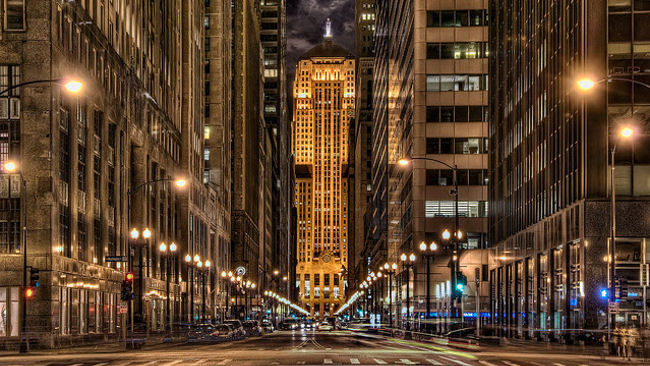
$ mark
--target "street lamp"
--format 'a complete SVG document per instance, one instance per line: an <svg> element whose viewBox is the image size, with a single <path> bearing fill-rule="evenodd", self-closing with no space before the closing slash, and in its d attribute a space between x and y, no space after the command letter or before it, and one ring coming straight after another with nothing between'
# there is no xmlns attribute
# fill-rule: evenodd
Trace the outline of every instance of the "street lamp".
<svg viewBox="0 0 650 366"><path fill-rule="evenodd" d="M425 318L428 319L430 318L430 261L436 251L437 251L438 247L436 243L432 242L428 245L424 241L420 243L419 249L422 254L426 259L426 314Z"/></svg>
<svg viewBox="0 0 650 366"><path fill-rule="evenodd" d="M171 332L172 325L171 327L170 304L170 281L169 279L172 274L170 268L171 256L175 254L177 247L173 241L168 247L165 242L161 242L159 246L159 251L165 258L165 265L166 297L166 323L169 331Z"/></svg>
<svg viewBox="0 0 650 366"><path fill-rule="evenodd" d="M406 317L407 321L406 325L407 331L406 335L409 340L411 336L410 331L411 327L410 322L411 318L410 311L410 268L414 266L414 264L416 257L414 252L407 256L406 253L402 253L400 257L403 266L406 271L406 297L407 305L406 303L407 310Z"/></svg>
<svg viewBox="0 0 650 366"><path fill-rule="evenodd" d="M384 272L388 274L389 280L388 294L389 302L389 317L390 327L392 330L393 324L393 305L392 300L393 298L392 293L392 289L393 285L392 284L393 276L396 272L397 268L397 264L393 262L391 266L386 262L383 266Z"/></svg>
<svg viewBox="0 0 650 366"><path fill-rule="evenodd" d="M7 93L12 90L25 86L30 85L44 83L51 83L58 84L63 86L64 90L71 94L77 94L81 92L84 86L83 82L78 79L68 78L60 78L58 79L34 80L21 83L0 91L0 95Z"/></svg>
<svg viewBox="0 0 650 366"><path fill-rule="evenodd" d="M616 237L616 201L615 178L615 157L617 145L620 140L628 140L634 137L635 133L635 129L630 126L625 126L620 129L617 137L611 150L611 155L610 159L611 169L610 185L611 193L611 223L610 227L611 231L611 242L608 248L609 250L609 257L608 266L610 276L609 291L609 301L613 303L616 301L615 288L615 259ZM608 319L610 323L610 329L616 326L615 319L615 314L611 314Z"/></svg>

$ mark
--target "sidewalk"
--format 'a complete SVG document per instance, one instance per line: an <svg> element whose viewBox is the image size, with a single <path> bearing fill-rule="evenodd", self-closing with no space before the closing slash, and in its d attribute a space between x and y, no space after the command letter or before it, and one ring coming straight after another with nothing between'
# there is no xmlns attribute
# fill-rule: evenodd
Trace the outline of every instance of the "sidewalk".
<svg viewBox="0 0 650 366"><path fill-rule="evenodd" d="M68 354L91 353L112 353L128 351L138 351L127 347L123 340L106 342L77 346L73 345L56 348L46 348L32 349L24 355L55 355ZM149 350L161 345L181 344L186 342L186 337L176 337L170 338L166 336L157 335L148 337L145 344L139 350ZM10 356L20 355L21 353L17 350L10 350L0 351L0 358Z"/></svg>

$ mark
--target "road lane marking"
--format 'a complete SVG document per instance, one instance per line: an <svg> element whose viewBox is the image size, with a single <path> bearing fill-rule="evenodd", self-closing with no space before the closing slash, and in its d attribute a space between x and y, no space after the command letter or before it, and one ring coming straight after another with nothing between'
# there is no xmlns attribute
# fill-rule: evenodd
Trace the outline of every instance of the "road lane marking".
<svg viewBox="0 0 650 366"><path fill-rule="evenodd" d="M231 361L233 360L231 359L225 359L217 363L215 364L217 365L225 365Z"/></svg>
<svg viewBox="0 0 650 366"><path fill-rule="evenodd" d="M560 363L555 363L552 365L557 366L566 366L564 364Z"/></svg>
<svg viewBox="0 0 650 366"><path fill-rule="evenodd" d="M378 364L386 364L388 363L380 359L376 359L375 357L374 361Z"/></svg>
<svg viewBox="0 0 650 366"><path fill-rule="evenodd" d="M303 365L307 362L305 361L298 361L297 364L299 365Z"/></svg>
<svg viewBox="0 0 650 366"><path fill-rule="evenodd" d="M144 366L153 365L155 364L159 361L151 361L149 362L148 362L144 364L140 365L142 366Z"/></svg>
<svg viewBox="0 0 650 366"><path fill-rule="evenodd" d="M489 366L498 366L495 364L491 363L487 361L481 360L478 361L478 362L484 365Z"/></svg>
<svg viewBox="0 0 650 366"><path fill-rule="evenodd" d="M520 366L520 365L513 362L508 361L506 360L502 360L503 363L509 366Z"/></svg>
<svg viewBox="0 0 650 366"><path fill-rule="evenodd" d="M426 361L434 365L442 365L441 363L435 360L431 359L426 359Z"/></svg>
<svg viewBox="0 0 650 366"><path fill-rule="evenodd" d="M333 361L330 359L324 359L324 362L322 363L327 364L333 364Z"/></svg>
<svg viewBox="0 0 650 366"><path fill-rule="evenodd" d="M161 365L170 366L175 365L182 362L184 360L176 360L172 361Z"/></svg>
<svg viewBox="0 0 650 366"><path fill-rule="evenodd" d="M205 359L201 359L203 360L199 360L191 364L193 366L201 365L202 364L208 361Z"/></svg>
<svg viewBox="0 0 650 366"><path fill-rule="evenodd" d="M462 361L450 358L449 357L439 356L439 357L458 364L465 366L471 366L471 365Z"/></svg>
<svg viewBox="0 0 650 366"><path fill-rule="evenodd" d="M406 364L410 365L417 364L417 362L413 362L408 359L400 359L400 360L402 364Z"/></svg>
<svg viewBox="0 0 650 366"><path fill-rule="evenodd" d="M360 363L359 359L355 358L351 358L350 360L351 364L360 364Z"/></svg>

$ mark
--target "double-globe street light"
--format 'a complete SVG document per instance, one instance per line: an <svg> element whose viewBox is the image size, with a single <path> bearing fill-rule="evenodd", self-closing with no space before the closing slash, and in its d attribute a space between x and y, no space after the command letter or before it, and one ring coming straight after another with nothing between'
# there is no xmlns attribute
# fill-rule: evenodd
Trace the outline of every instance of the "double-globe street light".
<svg viewBox="0 0 650 366"><path fill-rule="evenodd" d="M22 189L22 207L23 213L21 229L21 243L23 254L23 282L21 310L22 317L21 322L21 336L20 353L27 352L28 348L26 333L27 302L28 298L33 295L33 291L28 287L27 280L27 252L26 223L27 219L26 210L26 181L22 172L18 170L18 163L14 161L5 161L2 168L5 174L18 174L21 181ZM0 91L0 95L6 94L16 89L29 85L49 83L62 85L64 90L71 94L77 94L81 92L84 85L82 81L72 78L59 78L57 79L41 79L20 83Z"/></svg>
<svg viewBox="0 0 650 366"><path fill-rule="evenodd" d="M159 250L160 254L165 256L166 262L165 264L166 272L165 276L166 280L166 327L168 331L172 332L172 324L170 314L170 277L175 278L174 271L170 271L170 263L173 263L173 267L176 268L176 256L177 246L175 242L172 242L168 248L167 243L161 242L159 246Z"/></svg>
<svg viewBox="0 0 650 366"><path fill-rule="evenodd" d="M201 294L202 298L201 309L201 319L204 323L206 319L205 315L206 311L206 277L209 276L212 262L208 259L202 261L199 255L195 254L192 258L191 254L186 254L185 259L187 266L189 282L188 290L190 291L189 303L190 307L190 322L194 322L194 281L197 274L200 276L201 282Z"/></svg>
<svg viewBox="0 0 650 366"><path fill-rule="evenodd" d="M623 125L620 129L614 139L614 142L610 151L610 209L611 213L610 218L610 230L611 240L608 249L607 261L608 265L608 300L610 304L614 304L616 300L615 287L616 276L615 269L616 226L616 201L615 178L615 157L617 146L619 141L628 140L632 139L637 133L634 126L630 125ZM637 80L618 77L609 76L606 78L597 80L587 77L580 78L576 83L579 89L583 92L588 92L594 89L598 85L607 82L618 81L627 82L632 84L641 86L650 90L650 85ZM616 312L610 312L608 319L608 331L615 327L615 322Z"/></svg>
<svg viewBox="0 0 650 366"><path fill-rule="evenodd" d="M403 268L406 272L406 328L407 332L406 334L407 340L411 338L411 329L410 300L410 270L412 267L415 273L415 266L416 256L412 252L408 257L406 253L402 253L400 257L400 261L402 264Z"/></svg>
<svg viewBox="0 0 650 366"><path fill-rule="evenodd" d="M392 293L393 281L393 275L395 275L397 268L397 263L393 263L390 266L387 261L383 266L383 271L388 275L389 283L388 290L389 316L389 320L390 328L393 328L393 298Z"/></svg>
<svg viewBox="0 0 650 366"><path fill-rule="evenodd" d="M429 319L431 310L430 307L430 265L431 259L435 254L437 252L438 246L433 240L428 246L426 242L420 242L419 249L421 253L426 259L426 314L425 319ZM430 326L427 322L427 328Z"/></svg>

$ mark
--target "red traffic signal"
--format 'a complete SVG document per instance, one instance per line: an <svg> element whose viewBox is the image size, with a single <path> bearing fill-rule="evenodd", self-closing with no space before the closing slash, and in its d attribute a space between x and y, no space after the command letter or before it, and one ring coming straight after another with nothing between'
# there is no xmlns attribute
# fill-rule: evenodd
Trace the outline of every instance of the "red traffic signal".
<svg viewBox="0 0 650 366"><path fill-rule="evenodd" d="M133 281L134 277L134 274L129 272L130 273L127 273L125 277L126 281Z"/></svg>
<svg viewBox="0 0 650 366"><path fill-rule="evenodd" d="M25 297L27 298L31 298L33 297L35 293L34 289L30 287L25 290Z"/></svg>

